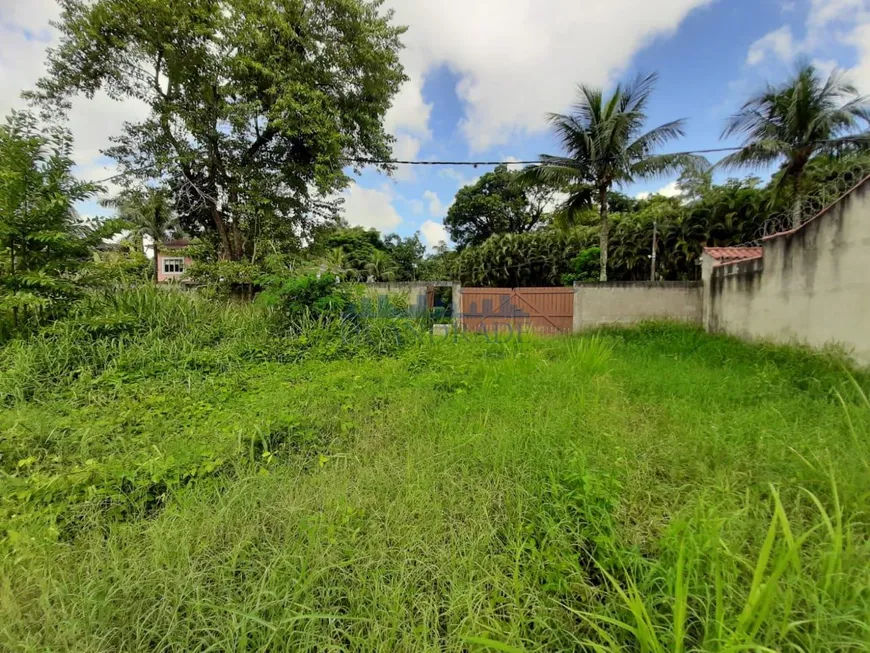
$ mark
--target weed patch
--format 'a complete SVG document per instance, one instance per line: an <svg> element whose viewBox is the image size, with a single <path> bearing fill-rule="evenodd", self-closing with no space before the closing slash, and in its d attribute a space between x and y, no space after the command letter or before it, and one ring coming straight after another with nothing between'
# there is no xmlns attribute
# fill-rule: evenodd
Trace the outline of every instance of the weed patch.
<svg viewBox="0 0 870 653"><path fill-rule="evenodd" d="M835 359L793 350L752 346L683 327L657 325L567 338L527 338L494 344L482 338L431 339L387 321L363 326L306 316L271 324L258 307L188 306L200 299L167 295L179 311L147 308L148 297L118 299L119 313L137 317L85 330L80 315L28 341L12 341L0 353L3 556L0 565L0 647L9 650L323 650L486 651L610 650L615 651L862 650L870 638L870 537L866 517L870 504L870 414L866 376L849 374Z"/></svg>

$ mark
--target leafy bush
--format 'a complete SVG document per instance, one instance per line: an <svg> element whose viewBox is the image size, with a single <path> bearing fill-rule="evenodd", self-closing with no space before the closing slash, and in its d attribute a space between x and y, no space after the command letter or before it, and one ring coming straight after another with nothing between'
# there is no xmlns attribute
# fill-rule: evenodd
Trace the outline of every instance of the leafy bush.
<svg viewBox="0 0 870 653"><path fill-rule="evenodd" d="M0 127L0 217L0 339L4 340L14 333L24 333L63 314L88 286L89 277L85 268L91 257L90 248L115 232L116 221L100 224L81 220L72 208L75 202L88 199L101 189L96 184L77 180L72 173L73 135L67 130L59 127L44 129L32 113L14 111Z"/></svg>
<svg viewBox="0 0 870 653"><path fill-rule="evenodd" d="M288 277L272 276L263 279L265 290L258 298L259 304L273 309L285 319L290 320L309 314L315 317L340 317L351 303L355 294L348 285L338 283L334 277L325 275L321 276L310 274L305 276Z"/></svg>
<svg viewBox="0 0 870 653"><path fill-rule="evenodd" d="M562 276L562 283L567 286L572 286L575 282L584 283L596 281L599 277L601 251L599 247L592 247L583 251L571 261L571 267L572 271Z"/></svg>
<svg viewBox="0 0 870 653"><path fill-rule="evenodd" d="M273 253L254 261L246 260L235 261L218 259L208 243L198 241L186 250L194 262L186 271L186 276L198 286L207 296L218 299L235 298L253 299L271 279L300 275L314 266L311 262L306 263L294 254Z"/></svg>
<svg viewBox="0 0 870 653"><path fill-rule="evenodd" d="M94 254L93 274L99 287L107 287L128 288L144 282L153 281L154 265L145 255L143 251L137 251L134 247L128 250L113 252L98 252Z"/></svg>

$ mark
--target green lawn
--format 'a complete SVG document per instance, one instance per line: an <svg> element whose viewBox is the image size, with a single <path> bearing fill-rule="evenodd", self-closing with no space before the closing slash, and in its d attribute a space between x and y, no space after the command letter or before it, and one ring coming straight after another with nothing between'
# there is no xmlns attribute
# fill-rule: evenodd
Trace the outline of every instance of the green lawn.
<svg viewBox="0 0 870 653"><path fill-rule="evenodd" d="M256 651L498 651L867 650L870 639L870 408L853 379L831 359L795 351L756 347L686 328L657 325L585 336L494 343L483 340L418 340L383 356L372 352L351 356L326 344L304 356L299 341L278 356L249 318L224 316L200 336L180 331L104 341L72 354L58 342L7 345L0 357L0 516L5 524L0 571L0 649L15 651Z"/></svg>

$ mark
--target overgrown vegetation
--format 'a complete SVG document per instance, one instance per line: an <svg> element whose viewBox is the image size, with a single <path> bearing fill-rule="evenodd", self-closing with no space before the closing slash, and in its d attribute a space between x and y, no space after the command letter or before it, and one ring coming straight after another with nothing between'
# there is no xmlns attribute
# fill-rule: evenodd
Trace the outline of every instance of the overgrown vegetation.
<svg viewBox="0 0 870 653"><path fill-rule="evenodd" d="M401 318L331 318L304 312L281 316L255 305L213 303L186 292L145 289L89 298L75 313L29 340L16 340L0 349L1 545L0 646L6 650L274 650L650 650L861 650L868 640L870 548L867 529L870 414L865 376L851 377L834 357L786 349L751 346L686 327L656 326L555 339L430 338Z"/></svg>
<svg viewBox="0 0 870 653"><path fill-rule="evenodd" d="M398 55L403 27L394 24L392 13L370 0L319 0L315 9L303 3L253 0L193 0L177 6L154 0L63 0L57 26L58 44L47 51L46 74L30 97L55 116L67 108L71 97L103 90L114 99L144 101L149 111L145 119L125 125L108 152L127 174L126 182L161 180L170 186L182 228L207 242L222 259L247 260L268 245L282 250L318 219L334 218L336 207L332 195L346 186L345 157L388 160L392 138L384 128L384 117L405 77Z"/></svg>
<svg viewBox="0 0 870 653"><path fill-rule="evenodd" d="M0 128L0 343L12 334L60 315L89 283L83 265L91 258L91 248L101 241L101 236L111 234L111 223L99 228L80 219L74 209L74 203L92 196L100 187L77 180L72 174L72 137L68 130L57 127L44 132L33 115L25 112L13 112Z"/></svg>
<svg viewBox="0 0 870 653"><path fill-rule="evenodd" d="M783 207L799 222L805 195L840 184L867 163L866 138L850 134L870 115L853 89L806 68L793 80L748 103L728 129L746 137L745 149L726 164L786 163L767 186L752 178L719 184L696 157L653 153L683 133L680 120L643 133L654 75L612 94L584 87L573 116L552 116L565 151L530 173L499 167L460 191L446 221L458 250L442 245L426 258L420 239L349 226L337 213L349 161L370 160L390 170L386 113L405 76L398 59L402 32L379 0L265 1L62 0L58 46L49 51L46 76L29 96L51 115L80 93L145 101L150 114L112 139L125 190L108 202L123 220L84 224L73 207L99 189L72 176L70 133L17 113L0 130L0 649L14 651L360 651L864 651L870 638L870 376L849 370L838 355L750 345L683 326L655 325L560 338L431 336L432 315L411 315L408 296L355 282L456 279L469 286L521 286L647 278L653 229L661 279L697 278L701 247L749 241ZM143 255L142 236L160 241L182 231L196 293L144 283L160 269ZM681 168L680 197L633 199L612 191L614 186Z"/></svg>

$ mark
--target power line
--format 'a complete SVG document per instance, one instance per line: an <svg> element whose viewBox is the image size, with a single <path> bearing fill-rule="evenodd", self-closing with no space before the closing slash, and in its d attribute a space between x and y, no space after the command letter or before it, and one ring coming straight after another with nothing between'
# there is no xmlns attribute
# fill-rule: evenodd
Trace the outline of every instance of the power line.
<svg viewBox="0 0 870 653"><path fill-rule="evenodd" d="M532 160L466 160L462 161L440 160L410 160L388 159L354 158L343 158L339 161L347 164L382 165L442 166L473 166L526 165L539 165L546 162L540 159ZM712 153L718 152L735 151L742 149L741 147L729 147L725 148L706 149L672 153L671 156ZM152 169L150 166L123 172L94 182L98 184L111 181L118 178Z"/></svg>
<svg viewBox="0 0 870 653"><path fill-rule="evenodd" d="M542 159L530 160L411 160L360 158L346 157L339 160L343 163L350 164L377 165L445 166L488 166L511 165L540 165L548 162ZM707 148L666 153L650 156L682 156L734 152L746 149L746 146L728 146L730 147ZM857 136L817 141L813 143L817 145L850 142L868 142L868 136ZM93 183L104 183L127 175L145 171L153 168L149 166L120 173L107 178L96 181Z"/></svg>
<svg viewBox="0 0 870 653"><path fill-rule="evenodd" d="M152 165L140 168L134 169L122 172L109 177L91 182L91 183L98 184L108 182L128 175L135 174L149 170L153 169Z"/></svg>
<svg viewBox="0 0 870 653"><path fill-rule="evenodd" d="M346 163L358 163L370 165L408 165L431 166L471 166L508 165L530 165L543 163L541 160L517 161L512 160L508 161L454 161L426 160L400 160L390 159L386 160L357 158L343 158L342 161Z"/></svg>
<svg viewBox="0 0 870 653"><path fill-rule="evenodd" d="M341 161L348 163L357 163L373 165L408 165L431 166L463 166L518 165L538 165L548 162L540 159L534 160L502 160L498 161L488 160L447 161L439 160L414 160L351 158L345 158ZM705 154L737 151L744 148L739 146L690 150L665 154L660 156L678 156L696 154Z"/></svg>

